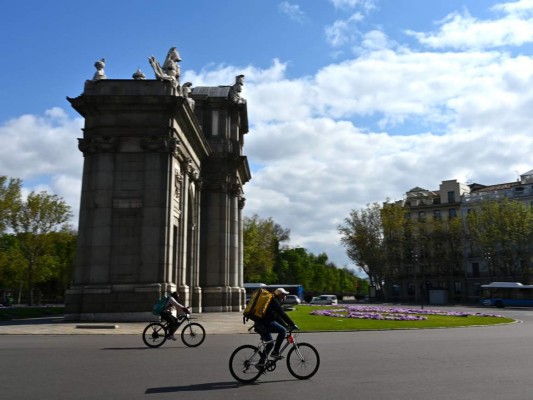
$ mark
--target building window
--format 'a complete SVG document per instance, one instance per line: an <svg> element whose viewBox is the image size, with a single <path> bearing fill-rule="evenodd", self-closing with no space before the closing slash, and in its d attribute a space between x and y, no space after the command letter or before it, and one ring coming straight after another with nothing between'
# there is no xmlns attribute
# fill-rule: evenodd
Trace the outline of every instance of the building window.
<svg viewBox="0 0 533 400"><path fill-rule="evenodd" d="M449 216L450 218L454 218L457 217L457 212L455 208L451 208L450 210L449 208Z"/></svg>
<svg viewBox="0 0 533 400"><path fill-rule="evenodd" d="M454 284L454 293L457 294L461 294L462 292L462 283L459 281L455 281Z"/></svg>
<svg viewBox="0 0 533 400"><path fill-rule="evenodd" d="M418 217L419 221L424 221L425 219L425 211L419 211L418 213Z"/></svg>
<svg viewBox="0 0 533 400"><path fill-rule="evenodd" d="M212 123L211 130L212 136L218 136L219 132L219 114L218 110L213 110L212 113Z"/></svg>
<svg viewBox="0 0 533 400"><path fill-rule="evenodd" d="M439 210L435 210L433 211L434 217L434 219L440 220L441 218L441 211Z"/></svg>
<svg viewBox="0 0 533 400"><path fill-rule="evenodd" d="M455 202L455 191L448 191L448 202L451 203Z"/></svg>
<svg viewBox="0 0 533 400"><path fill-rule="evenodd" d="M413 296L415 293L415 287L413 283L409 283L408 285L407 292L409 296Z"/></svg>
<svg viewBox="0 0 533 400"><path fill-rule="evenodd" d="M479 263L472 263L472 271L473 277L478 277L480 276L480 272Z"/></svg>

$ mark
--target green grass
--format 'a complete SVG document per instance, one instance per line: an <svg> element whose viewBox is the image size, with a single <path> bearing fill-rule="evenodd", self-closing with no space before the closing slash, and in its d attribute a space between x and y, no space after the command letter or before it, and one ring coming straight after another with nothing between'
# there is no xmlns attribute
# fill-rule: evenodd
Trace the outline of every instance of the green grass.
<svg viewBox="0 0 533 400"><path fill-rule="evenodd" d="M48 317L48 316L63 315L64 311L64 306L50 307L25 307L27 306L20 307L16 306L12 307L0 308L0 320L11 320L31 318Z"/></svg>
<svg viewBox="0 0 533 400"><path fill-rule="evenodd" d="M287 313L302 331L332 331L355 330L381 330L404 329L418 329L441 328L461 327L481 325L490 325L515 322L512 318L507 318L491 316L474 316L470 315L465 317L447 316L427 315L427 320L419 321L395 321L364 319L345 318L325 316L310 315L310 312L317 309L337 309L343 306L309 306L299 305L293 310Z"/></svg>

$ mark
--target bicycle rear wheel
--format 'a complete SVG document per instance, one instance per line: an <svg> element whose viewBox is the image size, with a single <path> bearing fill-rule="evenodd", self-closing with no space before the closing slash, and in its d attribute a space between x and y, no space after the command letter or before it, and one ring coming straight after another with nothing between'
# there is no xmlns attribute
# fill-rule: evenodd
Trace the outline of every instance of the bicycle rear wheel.
<svg viewBox="0 0 533 400"><path fill-rule="evenodd" d="M149 347L154 348L159 347L166 341L167 333L166 327L161 323L157 322L153 322L148 324L144 330L142 336L144 343Z"/></svg>
<svg viewBox="0 0 533 400"><path fill-rule="evenodd" d="M205 339L205 330L201 324L197 323L188 323L183 329L181 333L181 338L184 344L189 347L196 347L202 344Z"/></svg>
<svg viewBox="0 0 533 400"><path fill-rule="evenodd" d="M296 346L293 346L288 353L287 358L287 366L290 373L295 377L299 379L307 379L313 376L317 371L320 365L320 358L317 350L311 345L307 343L300 343Z"/></svg>
<svg viewBox="0 0 533 400"><path fill-rule="evenodd" d="M250 345L244 345L237 348L230 357L229 364L230 374L238 381L244 383L250 383L259 378L265 367L256 367L260 359L259 349L257 347Z"/></svg>

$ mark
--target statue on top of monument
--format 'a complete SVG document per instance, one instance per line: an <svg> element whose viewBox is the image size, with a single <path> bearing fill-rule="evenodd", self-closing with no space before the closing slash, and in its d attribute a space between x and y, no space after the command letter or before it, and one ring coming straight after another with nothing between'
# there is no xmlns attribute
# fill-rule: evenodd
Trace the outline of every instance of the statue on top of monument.
<svg viewBox="0 0 533 400"><path fill-rule="evenodd" d="M179 80L181 72L179 64L178 64L181 60L179 53L176 49L176 47L172 47L168 52L165 60L162 67L154 56L149 57L149 62L152 67L157 78L161 80L173 82L174 87L179 88Z"/></svg>
<svg viewBox="0 0 533 400"><path fill-rule="evenodd" d="M235 84L231 86L228 96L230 100L237 104L243 104L247 103L245 99L241 97L242 88L244 84L244 75L240 75L236 76L235 80Z"/></svg>
<svg viewBox="0 0 533 400"><path fill-rule="evenodd" d="M190 96L192 84L191 82L187 82L182 85L182 94L189 104L191 109L194 110L195 102L193 98L191 97Z"/></svg>
<svg viewBox="0 0 533 400"><path fill-rule="evenodd" d="M106 76L104 71L105 65L105 58L99 59L101 60L96 61L94 65L97 70L94 75L92 80L95 81L106 79Z"/></svg>

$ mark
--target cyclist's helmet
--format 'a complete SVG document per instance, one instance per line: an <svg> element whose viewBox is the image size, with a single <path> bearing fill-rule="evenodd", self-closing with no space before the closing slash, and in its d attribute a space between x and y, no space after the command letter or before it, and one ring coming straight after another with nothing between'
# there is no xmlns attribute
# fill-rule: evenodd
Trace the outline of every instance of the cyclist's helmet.
<svg viewBox="0 0 533 400"><path fill-rule="evenodd" d="M289 292L282 288L278 288L274 291L274 295L277 296L282 295L280 294L285 295L289 294Z"/></svg>

